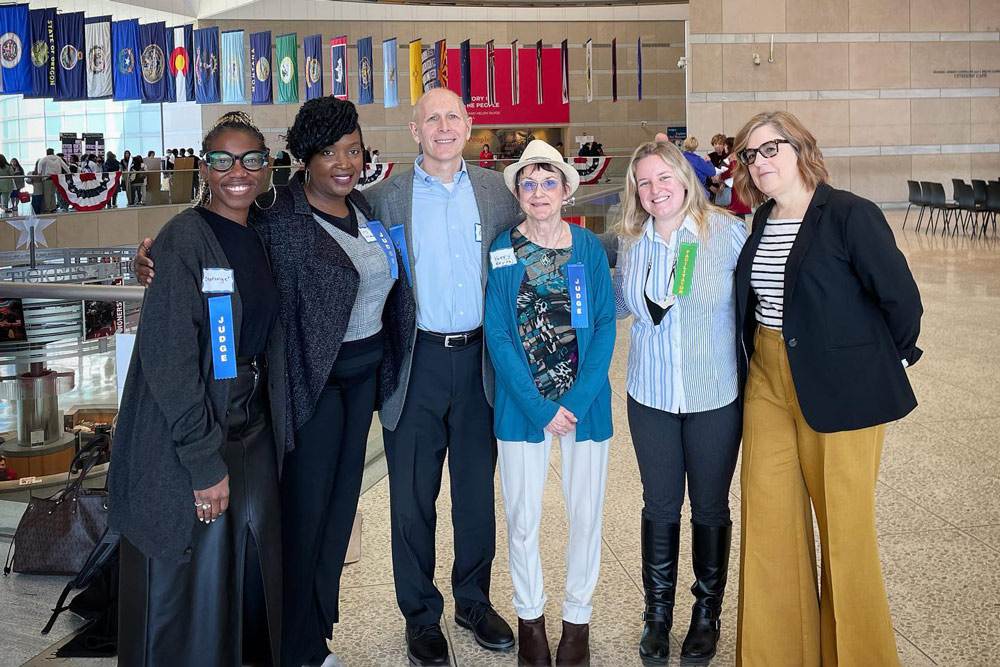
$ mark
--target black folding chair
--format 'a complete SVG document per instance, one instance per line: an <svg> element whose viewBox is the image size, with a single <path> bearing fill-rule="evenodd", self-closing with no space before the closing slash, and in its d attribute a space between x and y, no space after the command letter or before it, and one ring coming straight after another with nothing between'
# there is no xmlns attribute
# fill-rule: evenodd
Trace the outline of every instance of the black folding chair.
<svg viewBox="0 0 1000 667"><path fill-rule="evenodd" d="M981 230L981 235L985 236L986 230L990 222L992 222L994 236L996 236L997 230L997 215L1000 214L1000 181L990 181L987 185L987 191L985 207L985 218Z"/></svg>
<svg viewBox="0 0 1000 667"><path fill-rule="evenodd" d="M949 229L951 212L958 209L958 205L948 201L942 184L934 182L922 182L922 186L928 186L930 193L930 197L929 202L932 209L932 214L924 233L931 232L936 234L938 222L943 221L942 229L943 233ZM936 220L932 217L935 212L939 213Z"/></svg>
<svg viewBox="0 0 1000 667"><path fill-rule="evenodd" d="M920 206L919 216L922 216L927 204L923 197L922 189L919 183L911 180L907 180L908 192L908 204L902 227L905 231L905 226L909 211L912 206ZM919 217L918 218L918 226L919 224Z"/></svg>
<svg viewBox="0 0 1000 667"><path fill-rule="evenodd" d="M956 215L956 223L961 222L963 234L971 225L971 235L974 237L977 231L977 224L980 216L983 212L976 205L972 187L959 179L953 179L955 200L958 207L958 211ZM956 224L953 229L953 235L957 233L958 225Z"/></svg>

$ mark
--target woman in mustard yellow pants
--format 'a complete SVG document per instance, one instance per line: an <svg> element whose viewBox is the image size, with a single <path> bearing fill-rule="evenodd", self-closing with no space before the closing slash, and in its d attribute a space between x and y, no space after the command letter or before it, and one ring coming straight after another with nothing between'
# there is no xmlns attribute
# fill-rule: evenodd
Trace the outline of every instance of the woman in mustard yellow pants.
<svg viewBox="0 0 1000 667"><path fill-rule="evenodd" d="M735 150L741 163L734 180L741 199L757 206L753 231L739 258L736 274L738 320L743 327L745 385L742 471L742 528L737 664L746 667L894 667L899 664L878 554L874 503L885 425L908 414L917 404L904 369L918 360L922 352L916 345L922 311L918 289L880 209L869 201L832 187L814 138L792 114L767 111L752 118L736 136ZM817 586L812 510L816 512L821 548L821 583Z"/></svg>

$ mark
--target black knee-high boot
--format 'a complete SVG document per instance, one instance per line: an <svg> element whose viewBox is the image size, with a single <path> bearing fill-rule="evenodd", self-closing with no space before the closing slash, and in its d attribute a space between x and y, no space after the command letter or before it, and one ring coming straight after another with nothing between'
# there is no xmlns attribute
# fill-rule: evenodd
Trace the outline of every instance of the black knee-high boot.
<svg viewBox="0 0 1000 667"><path fill-rule="evenodd" d="M728 571L732 526L706 526L692 523L693 570L697 579L691 589L696 599L693 607L690 627L682 646L681 659L686 664L708 662L714 657L720 634L720 618Z"/></svg>
<svg viewBox="0 0 1000 667"><path fill-rule="evenodd" d="M640 640L639 653L644 665L660 665L669 662L669 635L672 624L677 575L679 543L679 524L662 524L643 518L641 527L642 573L645 596L644 629Z"/></svg>

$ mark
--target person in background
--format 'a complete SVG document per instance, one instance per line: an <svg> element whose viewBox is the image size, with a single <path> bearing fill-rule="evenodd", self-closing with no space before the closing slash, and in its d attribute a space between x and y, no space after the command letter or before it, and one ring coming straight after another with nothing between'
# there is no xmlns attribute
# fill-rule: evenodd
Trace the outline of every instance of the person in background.
<svg viewBox="0 0 1000 667"><path fill-rule="evenodd" d="M103 167L103 170L108 173L110 178L114 178L114 173L121 171L121 165L112 151L108 151ZM115 186L111 197L108 204L108 208L115 208L117 205L116 200L117 194L121 186L121 181L119 181L119 185Z"/></svg>
<svg viewBox="0 0 1000 667"><path fill-rule="evenodd" d="M366 145L363 150L363 156L364 164L366 165L370 164L372 160L372 156L369 148Z"/></svg>
<svg viewBox="0 0 1000 667"><path fill-rule="evenodd" d="M48 148L45 155L36 162L35 174L41 178L43 198L43 212L48 213L54 212L57 208L56 187L50 176L71 172L70 167L52 148Z"/></svg>
<svg viewBox="0 0 1000 667"><path fill-rule="evenodd" d="M486 169L494 169L495 163L494 156L488 144L484 144L479 157L479 167Z"/></svg>
<svg viewBox="0 0 1000 667"><path fill-rule="evenodd" d="M724 186L729 189L730 201L725 207L731 214L743 220L751 211L751 207L741 200L739 192L734 188L733 178L739 162L733 152L734 137L726 137L725 142L726 156L722 165L724 170L716 177L720 189Z"/></svg>
<svg viewBox="0 0 1000 667"><path fill-rule="evenodd" d="M724 161L731 151L731 142L729 149L726 144L727 138L725 135L720 133L713 136L711 140L713 151L708 154L708 157L715 169L724 168Z"/></svg>
<svg viewBox="0 0 1000 667"><path fill-rule="evenodd" d="M596 142L592 144L592 156L603 156L605 155L602 143Z"/></svg>
<svg viewBox="0 0 1000 667"><path fill-rule="evenodd" d="M126 193L127 203L130 206L134 204L133 197L130 186L130 173L132 161L131 151L125 150L120 161L120 166L122 173L120 182L122 190Z"/></svg>
<svg viewBox="0 0 1000 667"><path fill-rule="evenodd" d="M698 139L692 136L687 138L683 141L682 148L684 156L690 163L707 197L712 196L707 186L716 173L714 168L707 158L703 158L695 152L699 145Z"/></svg>
<svg viewBox="0 0 1000 667"><path fill-rule="evenodd" d="M193 148L188 148L186 157L193 159L193 167L195 170L193 173L192 186L193 190L192 197L195 198L200 188L200 160ZM273 176L273 169L272 171L272 178Z"/></svg>
<svg viewBox="0 0 1000 667"><path fill-rule="evenodd" d="M582 144L578 152L578 156L584 157L592 155L591 144L590 142L585 142L587 143Z"/></svg>
<svg viewBox="0 0 1000 667"><path fill-rule="evenodd" d="M10 210L11 193L15 191L14 172L10 164L4 155L0 153L0 205L1 203L4 214Z"/></svg>
<svg viewBox="0 0 1000 667"><path fill-rule="evenodd" d="M542 501L553 437L558 435L561 449L561 476L569 524L561 634L555 664L572 667L590 665L589 636L593 594L600 569L601 531L612 423L609 372L616 332L613 294L605 250L593 232L562 220L562 203L579 187L579 175L551 145L536 139L527 146L519 161L505 168L504 179L526 216L523 223L501 234L491 246L485 306L485 332L489 355L497 376L494 421L508 534L510 570L515 592L513 601L518 617L518 664L533 667L552 665L544 618L545 601L539 544Z"/></svg>
<svg viewBox="0 0 1000 667"><path fill-rule="evenodd" d="M10 163L14 176L14 189L10 194L10 203L12 208L16 211L20 201L20 193L25 187L25 173L23 168L16 158L11 158Z"/></svg>
<svg viewBox="0 0 1000 667"><path fill-rule="evenodd" d="M744 246L736 270L737 323L742 333L741 378L745 378L741 496L742 510L737 665L750 667L782 665L860 667L893 667L899 663L878 553L875 492L886 424L907 415L917 404L905 371L923 354L917 345L922 309L918 288L879 206L849 192L833 189L814 136L791 113L775 111L757 114L736 134L734 149L740 163L733 182L741 200L756 208L752 235ZM818 524L822 558L818 588L812 511Z"/></svg>
<svg viewBox="0 0 1000 667"><path fill-rule="evenodd" d="M147 289L122 399L109 475L109 528L121 532L118 655L122 667L198 665L237 667L246 664L279 664L281 597L281 526L278 472L291 435L285 428L285 387L278 293L261 239L250 220L251 206L268 181L268 152L263 136L244 112L231 112L222 116L204 138L206 197L167 222L150 249L161 278Z"/></svg>
<svg viewBox="0 0 1000 667"><path fill-rule="evenodd" d="M7 467L7 462L6 457L0 456L0 482L18 480L17 472L12 469Z"/></svg>
<svg viewBox="0 0 1000 667"><path fill-rule="evenodd" d="M136 155L133 159L129 175L130 205L143 205L146 177L146 168L142 158Z"/></svg>
<svg viewBox="0 0 1000 667"><path fill-rule="evenodd" d="M555 145L555 149L559 152L560 155L564 155L565 151L564 145L562 141L560 141Z"/></svg>
<svg viewBox="0 0 1000 667"><path fill-rule="evenodd" d="M732 527L728 497L738 455L741 432L737 353L739 337L735 322L734 280L736 261L747 236L744 225L709 203L688 160L665 139L643 144L634 151L626 175L622 213L615 226L621 245L613 283L618 317L633 317L626 383L628 419L643 488L641 524L642 581L645 594L644 628L638 648L643 664L668 664L678 568L681 509L687 484L691 510L691 550L695 581L691 623L681 650L681 662L711 660L720 636L719 622L727 578Z"/></svg>

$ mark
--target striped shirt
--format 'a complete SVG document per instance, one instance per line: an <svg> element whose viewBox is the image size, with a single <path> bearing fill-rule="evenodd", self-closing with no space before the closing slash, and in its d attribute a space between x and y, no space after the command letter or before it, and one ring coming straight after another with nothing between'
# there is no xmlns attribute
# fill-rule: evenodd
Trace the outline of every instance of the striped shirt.
<svg viewBox="0 0 1000 667"><path fill-rule="evenodd" d="M766 220L761 241L752 263L750 283L758 300L756 308L756 319L758 323L770 329L781 330L783 320L784 276L787 259L801 225L801 219L770 219Z"/></svg>
<svg viewBox="0 0 1000 667"><path fill-rule="evenodd" d="M699 236L694 221L688 217L668 241L657 234L650 218L640 239L620 253L613 282L618 318L633 316L626 385L629 395L640 404L675 414L701 412L729 405L737 397L737 334L735 312L734 274L737 260L748 234L741 221L719 214L712 214L707 221L708 229L704 237ZM689 295L677 296L658 325L653 323L645 298L652 292L651 300L658 301L665 293L680 242L698 243ZM650 289L658 284L665 290Z"/></svg>

